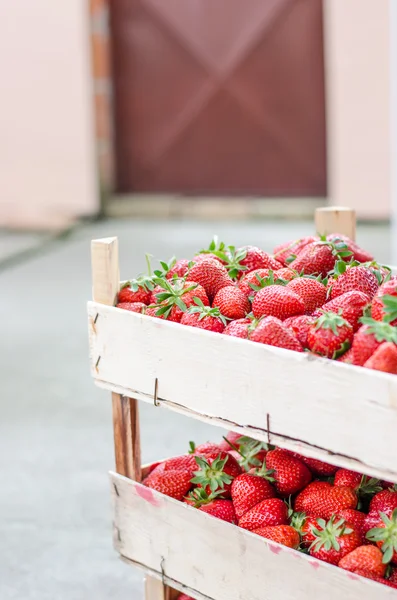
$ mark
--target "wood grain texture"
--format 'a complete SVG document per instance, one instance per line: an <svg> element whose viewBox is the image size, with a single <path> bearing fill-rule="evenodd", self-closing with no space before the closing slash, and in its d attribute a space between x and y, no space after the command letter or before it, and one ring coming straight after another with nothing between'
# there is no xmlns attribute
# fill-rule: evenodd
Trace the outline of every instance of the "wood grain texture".
<svg viewBox="0 0 397 600"><path fill-rule="evenodd" d="M117 297L120 287L118 241L117 237L109 237L111 238L98 239L91 242L92 281L93 283L93 300L99 303L113 306L116 302Z"/></svg>
<svg viewBox="0 0 397 600"><path fill-rule="evenodd" d="M91 357L92 373L98 385L112 391L153 403L155 381L158 377L158 394L160 405L185 414L299 451L311 456L397 482L397 435L397 377L332 361L180 325L97 304L89 303L89 319L98 314L95 333L91 328ZM96 367L98 355L102 359Z"/></svg>
<svg viewBox="0 0 397 600"><path fill-rule="evenodd" d="M315 222L316 232L321 235L327 235L333 233L339 233L347 236L354 241L356 237L356 212L352 209L344 207L334 207L325 207L317 208L315 212Z"/></svg>
<svg viewBox="0 0 397 600"><path fill-rule="evenodd" d="M304 600L311 598L318 600L391 600L397 597L394 590L354 575L272 542L194 509L116 474L111 474L111 487L113 495L116 548L122 556L156 573L158 578L170 583L178 582L179 590L183 585L187 593L196 598L209 598L215 600Z"/></svg>
<svg viewBox="0 0 397 600"><path fill-rule="evenodd" d="M136 481L141 481L141 455L138 401L116 393L112 393L112 404L114 435L115 455L117 472Z"/></svg>

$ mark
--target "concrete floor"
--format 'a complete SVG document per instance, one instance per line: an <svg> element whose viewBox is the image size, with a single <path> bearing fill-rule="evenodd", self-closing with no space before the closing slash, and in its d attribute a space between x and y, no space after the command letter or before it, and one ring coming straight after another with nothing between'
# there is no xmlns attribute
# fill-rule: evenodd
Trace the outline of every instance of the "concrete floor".
<svg viewBox="0 0 397 600"><path fill-rule="evenodd" d="M156 258L187 257L208 244L214 232L227 242L237 245L251 243L270 249L278 242L310 233L313 225L307 221L294 224L284 222L198 223L183 222L111 221L77 228L67 240L55 242L30 258L25 254L19 264L8 265L0 274L2 334L0 348L2 393L0 404L0 470L2 481L0 488L0 600L139 600L143 597L141 573L120 562L112 548L111 519L107 472L113 466L110 395L94 387L89 375L85 304L91 293L89 243L92 238L118 234L120 241L122 278L127 278L144 269L144 253L150 251ZM205 425L144 404L141 408L143 452L143 460L147 461L186 451L191 438L198 442L218 438L221 432ZM389 259L389 230L386 226L361 227L358 239L384 263ZM0 247L8 256L11 252L5 241Z"/></svg>

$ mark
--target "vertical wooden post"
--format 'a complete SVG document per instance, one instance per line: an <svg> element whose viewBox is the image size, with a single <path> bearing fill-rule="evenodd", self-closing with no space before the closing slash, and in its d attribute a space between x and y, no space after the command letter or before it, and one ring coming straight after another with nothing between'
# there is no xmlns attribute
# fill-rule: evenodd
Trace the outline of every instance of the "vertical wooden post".
<svg viewBox="0 0 397 600"><path fill-rule="evenodd" d="M348 236L350 239L355 240L356 234L356 214L355 210L345 207L337 207L324 207L316 209L315 218L316 232L321 235L327 235L333 233L339 233Z"/></svg>
<svg viewBox="0 0 397 600"><path fill-rule="evenodd" d="M117 473L137 481L141 481L141 455L138 401L113 392L112 399L115 457L116 469ZM116 302L120 286L118 241L116 237L92 240L91 247L93 294L93 300L99 303L113 306ZM145 581L145 594L146 600L170 600L172 591L160 581L148 576Z"/></svg>

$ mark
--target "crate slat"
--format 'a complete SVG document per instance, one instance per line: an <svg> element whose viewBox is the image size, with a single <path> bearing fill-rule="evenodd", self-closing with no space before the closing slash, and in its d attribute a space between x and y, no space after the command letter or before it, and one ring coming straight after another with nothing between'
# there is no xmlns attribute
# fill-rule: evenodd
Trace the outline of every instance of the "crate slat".
<svg viewBox="0 0 397 600"><path fill-rule="evenodd" d="M121 555L135 564L150 570L166 583L178 583L178 587L198 598L209 598L215 600L304 600L311 598L318 600L338 600L346 598L350 600L391 600L396 598L395 590L361 578L255 535L160 494L122 476L110 473L114 507L115 546Z"/></svg>
<svg viewBox="0 0 397 600"><path fill-rule="evenodd" d="M331 462L386 479L397 481L396 465L397 447L397 377L335 362L184 326L94 303L89 303L91 364L92 374L98 385L110 390L153 403L156 377L158 381L158 399L161 406L277 444Z"/></svg>

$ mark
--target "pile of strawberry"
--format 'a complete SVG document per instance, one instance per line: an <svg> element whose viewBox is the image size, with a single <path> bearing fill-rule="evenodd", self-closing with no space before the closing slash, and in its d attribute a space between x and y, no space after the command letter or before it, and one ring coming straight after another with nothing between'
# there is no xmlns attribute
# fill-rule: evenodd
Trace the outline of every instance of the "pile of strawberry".
<svg viewBox="0 0 397 600"><path fill-rule="evenodd" d="M169 264L161 262L161 268L152 272L149 264L148 273L126 283L119 292L117 307L194 327L300 352L307 352L354 365L391 373L397 375L397 276L392 275L390 269L374 261L372 256L347 237L339 234L332 234L324 238L314 236L286 243L275 248L272 255L254 246L237 248L213 241L207 250L202 250L190 261L186 259L172 260Z"/></svg>
<svg viewBox="0 0 397 600"><path fill-rule="evenodd" d="M190 452L153 465L143 484L210 515L236 525L262 537L295 549L359 575L397 589L397 485L376 479L283 449L272 447L231 431L220 443L208 442L197 447L191 442Z"/></svg>

